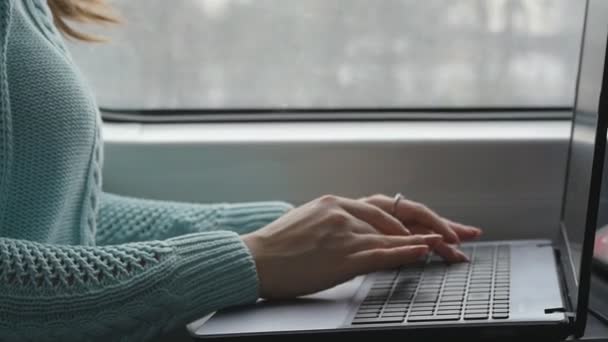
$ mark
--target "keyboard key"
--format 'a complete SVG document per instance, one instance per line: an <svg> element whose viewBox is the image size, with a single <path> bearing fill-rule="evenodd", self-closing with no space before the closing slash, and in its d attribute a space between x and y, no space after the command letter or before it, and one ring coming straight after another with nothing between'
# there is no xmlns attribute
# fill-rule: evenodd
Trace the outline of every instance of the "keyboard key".
<svg viewBox="0 0 608 342"><path fill-rule="evenodd" d="M472 273L471 278L473 280L491 280L492 278L492 272L490 271L486 272L476 272Z"/></svg>
<svg viewBox="0 0 608 342"><path fill-rule="evenodd" d="M460 305L448 305L440 304L438 308L439 311L444 310L459 310L463 307ZM445 303L448 304L453 304L451 303Z"/></svg>
<svg viewBox="0 0 608 342"><path fill-rule="evenodd" d="M369 302L365 301L363 302L362 302L361 306L370 307L381 307L384 303L384 301L378 302Z"/></svg>
<svg viewBox="0 0 608 342"><path fill-rule="evenodd" d="M384 318L385 317L399 317L404 318L406 313L404 312L384 312L380 317Z"/></svg>
<svg viewBox="0 0 608 342"><path fill-rule="evenodd" d="M437 315L458 315L460 314L460 310L439 310L438 312L437 310Z"/></svg>
<svg viewBox="0 0 608 342"><path fill-rule="evenodd" d="M356 318L369 318L378 317L378 314L380 313L357 313L355 317Z"/></svg>
<svg viewBox="0 0 608 342"><path fill-rule="evenodd" d="M475 279L472 279L470 283L470 286L479 287L488 287L492 285L492 281L488 279L479 280Z"/></svg>
<svg viewBox="0 0 608 342"><path fill-rule="evenodd" d="M489 310L488 308L468 309L468 307L465 311L465 314L486 314L490 311Z"/></svg>
<svg viewBox="0 0 608 342"><path fill-rule="evenodd" d="M464 297L464 292L444 292L442 295L442 297Z"/></svg>
<svg viewBox="0 0 608 342"><path fill-rule="evenodd" d="M490 287L474 287L469 289L469 293L490 293L491 291Z"/></svg>
<svg viewBox="0 0 608 342"><path fill-rule="evenodd" d="M383 306L384 302L380 303L362 303L360 307L362 308L377 309L381 308Z"/></svg>
<svg viewBox="0 0 608 342"><path fill-rule="evenodd" d="M401 277L397 278L394 282L398 285L396 286L410 286L418 284L422 278L421 276L417 275L408 275L406 276Z"/></svg>
<svg viewBox="0 0 608 342"><path fill-rule="evenodd" d="M471 314L466 314L465 312L464 319L467 320L475 320L488 319L489 317L489 316L486 312L485 314L481 313Z"/></svg>
<svg viewBox="0 0 608 342"><path fill-rule="evenodd" d="M488 301L486 302L467 302L465 303L465 307L470 308L490 307L490 302Z"/></svg>
<svg viewBox="0 0 608 342"><path fill-rule="evenodd" d="M441 302L462 302L464 298L464 296L444 296L441 298Z"/></svg>
<svg viewBox="0 0 608 342"><path fill-rule="evenodd" d="M484 306L466 306L465 309L468 310L489 310L490 308L490 306L488 305Z"/></svg>
<svg viewBox="0 0 608 342"><path fill-rule="evenodd" d="M444 288L444 292L463 292L466 290L466 286L464 285L462 286L445 286Z"/></svg>
<svg viewBox="0 0 608 342"><path fill-rule="evenodd" d="M414 286L396 286L394 290L396 292L415 292L417 288L417 284Z"/></svg>
<svg viewBox="0 0 608 342"><path fill-rule="evenodd" d="M444 276L443 272L439 275L433 275L429 276L425 275L422 279L422 282L420 283L439 283L443 282L444 278ZM429 272L431 271L426 271Z"/></svg>
<svg viewBox="0 0 608 342"><path fill-rule="evenodd" d="M423 290L419 291L416 295L416 297L423 297L435 296L439 295L440 292L439 289L435 289L437 290Z"/></svg>
<svg viewBox="0 0 608 342"><path fill-rule="evenodd" d="M414 296L414 294L393 294L389 299L389 301L393 301L400 300L407 301L411 300Z"/></svg>
<svg viewBox="0 0 608 342"><path fill-rule="evenodd" d="M409 313L410 318L412 316L423 316L432 315L433 313L433 311L413 311Z"/></svg>
<svg viewBox="0 0 608 342"><path fill-rule="evenodd" d="M414 302L415 303L433 303L437 301L438 299L438 297L436 296L432 297L417 297Z"/></svg>
<svg viewBox="0 0 608 342"><path fill-rule="evenodd" d="M363 308L356 311L359 313L376 313L380 312L380 308L376 309L371 309Z"/></svg>
<svg viewBox="0 0 608 342"><path fill-rule="evenodd" d="M382 286L375 286L371 288L369 293L375 293L386 292L390 292L393 286L391 285L384 285Z"/></svg>
<svg viewBox="0 0 608 342"><path fill-rule="evenodd" d="M460 315L444 315L432 316L428 315L430 316L412 316L408 317L407 321L410 322L417 322L436 321L456 321L460 319Z"/></svg>
<svg viewBox="0 0 608 342"><path fill-rule="evenodd" d="M452 264L450 268L447 271L447 275L450 276L461 275L465 275L469 273L470 268L468 264Z"/></svg>
<svg viewBox="0 0 608 342"><path fill-rule="evenodd" d="M482 300L488 300L490 299L490 295L487 293L471 293L468 295L468 299L469 301Z"/></svg>
<svg viewBox="0 0 608 342"><path fill-rule="evenodd" d="M385 309L393 309L406 310L411 305L407 304L389 304L385 306Z"/></svg>
<svg viewBox="0 0 608 342"><path fill-rule="evenodd" d="M426 303L416 303L412 304L412 308L414 309L425 308L432 308L436 305L434 304L436 303L430 302Z"/></svg>
<svg viewBox="0 0 608 342"><path fill-rule="evenodd" d="M489 304L487 305L482 305L468 306L468 305L464 308L467 310L489 310Z"/></svg>
<svg viewBox="0 0 608 342"><path fill-rule="evenodd" d="M493 319L507 319L509 316L509 314L507 313L493 313L492 316Z"/></svg>
<svg viewBox="0 0 608 342"><path fill-rule="evenodd" d="M442 281L445 275L445 272L443 271L428 269L424 275L422 279L423 279L423 282L431 282Z"/></svg>
<svg viewBox="0 0 608 342"><path fill-rule="evenodd" d="M508 314L509 312L509 310L493 310L492 313L495 314Z"/></svg>
<svg viewBox="0 0 608 342"><path fill-rule="evenodd" d="M433 311L435 307L433 306L429 306L425 307L413 307L411 308L411 312L429 311Z"/></svg>
<svg viewBox="0 0 608 342"><path fill-rule="evenodd" d="M438 288L436 289L421 289L418 293L417 295L419 296L423 296L438 295L440 291L440 289Z"/></svg>
<svg viewBox="0 0 608 342"><path fill-rule="evenodd" d="M444 290L450 290L461 291L467 288L466 283L462 282L464 283L446 283L444 287Z"/></svg>

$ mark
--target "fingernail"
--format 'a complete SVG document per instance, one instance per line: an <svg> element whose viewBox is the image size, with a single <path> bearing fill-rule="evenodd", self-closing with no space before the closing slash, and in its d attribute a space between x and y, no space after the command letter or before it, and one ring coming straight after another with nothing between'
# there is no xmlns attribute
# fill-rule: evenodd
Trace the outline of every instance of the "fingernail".
<svg viewBox="0 0 608 342"><path fill-rule="evenodd" d="M469 257L465 254L461 252L460 251L461 258L462 256L463 261L470 262L470 261Z"/></svg>
<svg viewBox="0 0 608 342"><path fill-rule="evenodd" d="M482 231L481 229L475 228L470 228L469 230L473 232L473 233L477 235L481 235Z"/></svg>
<svg viewBox="0 0 608 342"><path fill-rule="evenodd" d="M405 234L408 235L412 235L410 230L404 227Z"/></svg>
<svg viewBox="0 0 608 342"><path fill-rule="evenodd" d="M424 237L425 242L431 247L434 247L442 241L442 236L440 235L428 235Z"/></svg>

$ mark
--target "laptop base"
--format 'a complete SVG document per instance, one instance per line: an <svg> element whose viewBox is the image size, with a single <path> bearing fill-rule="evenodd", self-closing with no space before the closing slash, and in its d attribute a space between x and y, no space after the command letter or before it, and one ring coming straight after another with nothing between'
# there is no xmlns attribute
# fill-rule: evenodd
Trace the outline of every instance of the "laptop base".
<svg viewBox="0 0 608 342"><path fill-rule="evenodd" d="M356 319L358 310L369 298L370 290L377 288L378 280L384 280L388 271L362 276L328 290L293 300L261 302L254 305L220 311L191 324L188 329L194 338L253 338L262 336L266 339L273 336L286 337L306 336L310 337L355 335L388 338L436 337L439 332L448 336L469 336L477 338L487 335L492 338L540 335L545 340L550 337L562 338L567 330L568 323L554 251L549 240L527 240L525 241L483 242L464 244L463 248L486 249L499 245L509 245L512 251L509 266L510 276L509 317L493 318L490 304L486 318L465 316L465 308L469 303L462 303L461 315L450 321L422 321L409 319L421 313L415 311L420 290L437 285L430 283L420 287L411 300L406 312L399 323L358 324ZM446 272L433 314L439 317L442 301L455 296L445 296L446 287L455 279ZM471 279L479 273L474 262L467 278ZM429 279L434 282L437 275L436 268L431 268ZM463 300L468 301L473 293L467 289ZM400 285L392 285L391 293L395 294ZM492 284L497 285L500 279L490 277ZM449 265L448 270L453 266L462 268L463 264ZM461 277L459 269L454 276ZM398 297L399 303L403 303L403 297ZM407 291L408 283L401 290ZM408 273L412 267L404 267ZM388 311L385 305L381 312ZM498 258L493 263L498 264ZM428 301L428 296L423 301Z"/></svg>

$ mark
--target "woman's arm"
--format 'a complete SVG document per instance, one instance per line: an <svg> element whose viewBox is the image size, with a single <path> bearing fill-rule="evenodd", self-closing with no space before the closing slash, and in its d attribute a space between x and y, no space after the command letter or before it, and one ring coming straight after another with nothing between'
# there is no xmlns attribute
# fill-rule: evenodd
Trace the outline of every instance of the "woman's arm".
<svg viewBox="0 0 608 342"><path fill-rule="evenodd" d="M141 199L104 193L101 198L96 239L98 245L109 245L130 242L165 239L185 234L208 231L221 230L227 230L242 234L250 233L272 222L292 208L290 204L283 202L256 202L228 204L224 203L212 204L200 204Z"/></svg>
<svg viewBox="0 0 608 342"><path fill-rule="evenodd" d="M308 294L331 287L361 274L398 267L416 261L443 241L458 239L450 226L444 226L444 219L405 201L402 209L413 222L421 222L429 232L441 231L446 235L432 234L408 236L409 232L401 221L376 206L360 201L332 196L324 196L295 209L260 230L242 236L230 231L216 231L188 234L162 241L152 241L97 247L49 245L0 237L0 336L19 341L112 339L131 340L144 340L222 308L253 302L260 296L266 298L287 298ZM452 261L459 261L455 254Z"/></svg>
<svg viewBox="0 0 608 342"><path fill-rule="evenodd" d="M15 341L77 341L102 340L141 341L183 325L206 314L225 307L253 302L258 298L258 282L255 266L249 251L235 232L218 231L186 235L164 241L154 241L102 247L66 246L50 245L0 237L0 340Z"/></svg>

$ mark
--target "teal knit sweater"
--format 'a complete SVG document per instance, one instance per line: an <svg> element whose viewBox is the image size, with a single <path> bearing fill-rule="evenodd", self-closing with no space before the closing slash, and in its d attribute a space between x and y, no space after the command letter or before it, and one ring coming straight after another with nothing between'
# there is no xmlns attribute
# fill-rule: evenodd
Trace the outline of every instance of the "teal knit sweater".
<svg viewBox="0 0 608 342"><path fill-rule="evenodd" d="M284 202L269 202L203 205L138 199L102 193L101 188L102 144L98 110L92 95L72 60L52 22L51 14L44 0L0 0L0 341L34 341L145 340L218 309L256 301L258 293L258 279L252 256L238 235L267 225L292 207Z"/></svg>

